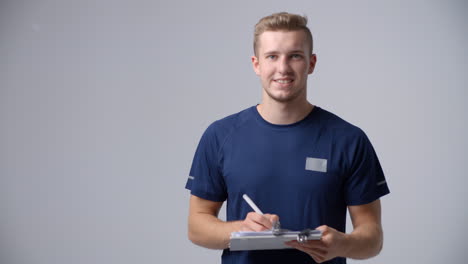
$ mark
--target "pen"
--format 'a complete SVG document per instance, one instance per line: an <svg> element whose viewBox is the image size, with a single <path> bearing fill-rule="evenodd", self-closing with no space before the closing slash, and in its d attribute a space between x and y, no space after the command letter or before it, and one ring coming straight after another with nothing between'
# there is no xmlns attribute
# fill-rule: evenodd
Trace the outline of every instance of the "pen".
<svg viewBox="0 0 468 264"><path fill-rule="evenodd" d="M242 197L251 207L255 212L261 215L263 215L263 213L250 198L247 194L244 194ZM283 231L287 231L286 230L282 230L280 226L280 222L278 221L274 221L272 224L272 230L274 235L276 236L280 235Z"/></svg>
<svg viewBox="0 0 468 264"><path fill-rule="evenodd" d="M245 201L246 201L255 212L261 215L263 215L263 213L249 197L247 194L245 194L242 196Z"/></svg>

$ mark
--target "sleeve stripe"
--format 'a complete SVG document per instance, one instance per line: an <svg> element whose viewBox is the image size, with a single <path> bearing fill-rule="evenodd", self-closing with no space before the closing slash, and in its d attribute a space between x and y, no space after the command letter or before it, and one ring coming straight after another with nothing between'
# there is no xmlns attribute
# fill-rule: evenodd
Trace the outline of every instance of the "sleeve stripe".
<svg viewBox="0 0 468 264"><path fill-rule="evenodd" d="M378 186L382 185L386 183L386 180L384 180L379 182L378 181L377 186Z"/></svg>

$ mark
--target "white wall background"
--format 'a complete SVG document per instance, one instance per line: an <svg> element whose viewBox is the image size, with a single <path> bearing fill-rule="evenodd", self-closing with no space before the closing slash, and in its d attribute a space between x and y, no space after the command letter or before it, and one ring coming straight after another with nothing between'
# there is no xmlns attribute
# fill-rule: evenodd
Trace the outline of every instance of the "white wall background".
<svg viewBox="0 0 468 264"><path fill-rule="evenodd" d="M464 1L255 1L12 1L1 0L0 5L0 264L97 263L218 263L222 252L200 248L191 244L185 236L189 193L184 188L195 149L202 132L213 121L260 102L260 84L250 66L253 26L261 17L281 10L308 15L318 57L316 72L309 78L309 98L313 103L333 112L364 129L377 150L392 193L382 199L385 236L384 252L364 263L463 263L467 246L468 198L463 192L466 187L467 141L468 57L468 4Z"/></svg>

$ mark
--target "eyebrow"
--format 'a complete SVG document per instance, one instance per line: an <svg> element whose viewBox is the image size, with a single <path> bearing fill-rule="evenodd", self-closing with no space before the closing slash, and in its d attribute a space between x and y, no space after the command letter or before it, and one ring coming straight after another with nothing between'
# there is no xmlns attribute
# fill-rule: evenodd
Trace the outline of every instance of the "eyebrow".
<svg viewBox="0 0 468 264"><path fill-rule="evenodd" d="M265 55L269 55L281 53L279 51L273 50L272 51L268 51L262 54ZM293 50L287 53L290 54L296 54L294 53L306 54L301 50Z"/></svg>

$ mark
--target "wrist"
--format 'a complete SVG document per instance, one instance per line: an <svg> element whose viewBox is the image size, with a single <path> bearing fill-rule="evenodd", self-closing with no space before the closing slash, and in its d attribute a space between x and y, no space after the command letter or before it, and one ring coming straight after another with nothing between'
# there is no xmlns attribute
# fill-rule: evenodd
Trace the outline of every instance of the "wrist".
<svg viewBox="0 0 468 264"><path fill-rule="evenodd" d="M350 254L351 251L352 253L353 241L354 241L353 238L352 234L349 234L343 233L343 237L341 245L342 251L341 249L342 255L341 257L349 258Z"/></svg>
<svg viewBox="0 0 468 264"><path fill-rule="evenodd" d="M242 222L244 221L238 220L236 221L232 221L228 222L230 223L230 233L233 232L243 231L242 230Z"/></svg>
<svg viewBox="0 0 468 264"><path fill-rule="evenodd" d="M224 240L223 238L223 243L224 249L229 248L230 240L232 231L233 232L237 232L242 230L242 221L228 221L227 223L226 221L227 227L227 231L226 229Z"/></svg>

